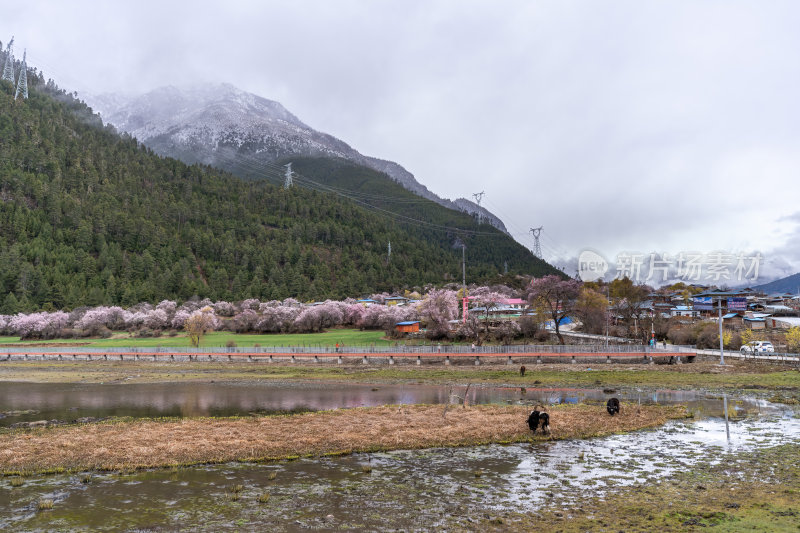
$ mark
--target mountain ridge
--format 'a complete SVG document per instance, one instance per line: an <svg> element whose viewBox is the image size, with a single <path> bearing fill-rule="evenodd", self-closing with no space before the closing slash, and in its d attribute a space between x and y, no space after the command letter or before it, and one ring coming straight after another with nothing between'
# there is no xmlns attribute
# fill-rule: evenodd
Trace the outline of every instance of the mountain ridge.
<svg viewBox="0 0 800 533"><path fill-rule="evenodd" d="M285 189L267 181L246 180L218 169L159 156L130 136L122 135L102 121L82 102L29 69L30 99L15 102L13 85L0 80L0 314L104 305L133 305L139 302L210 297L223 300L296 298L306 300L353 297L365 294L453 282L461 277L461 251L452 245L462 238L468 250L467 279L480 283L498 278L508 262L509 275L545 275L555 270L497 229L479 225L470 217L424 200L412 208L431 217L422 224L409 219L394 220L337 195L301 187ZM304 163L318 172L334 172L329 159ZM358 175L353 169L338 169L343 179ZM359 166L359 173L379 173ZM438 207L426 212L424 203ZM372 175L366 181L377 183Z"/></svg>
<svg viewBox="0 0 800 533"><path fill-rule="evenodd" d="M455 201L439 197L416 179L414 175L398 163L362 154L343 141L329 134L317 131L304 123L278 102L241 90L230 84L224 83L215 85L172 86L162 87L141 95L121 95L114 93L86 96L88 103L108 122L139 140L159 154L178 158L188 163L202 163L230 171L242 157L248 157L256 164L272 163L293 156L325 156L345 159L383 173L410 191L447 208L480 216L503 232L509 233L501 219L488 210L462 198Z"/></svg>
<svg viewBox="0 0 800 533"><path fill-rule="evenodd" d="M760 290L768 294L775 293L798 293L800 290L800 272L760 285L753 287L755 289Z"/></svg>

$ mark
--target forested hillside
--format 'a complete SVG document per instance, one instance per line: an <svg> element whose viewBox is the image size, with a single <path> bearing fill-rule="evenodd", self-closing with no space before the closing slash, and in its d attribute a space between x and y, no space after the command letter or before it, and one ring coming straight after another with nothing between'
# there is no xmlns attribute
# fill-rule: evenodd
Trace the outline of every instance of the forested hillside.
<svg viewBox="0 0 800 533"><path fill-rule="evenodd" d="M291 297L305 299L337 298L461 279L461 249L453 246L459 237L467 243L468 255L467 277L473 282L488 280L500 274L506 261L510 273L543 274L553 270L503 234L464 215L435 222L490 233L474 236L393 220L337 195L297 187L287 190L266 181L245 181L217 170L163 158L100 123L87 107L51 84L45 86L41 77L30 75L30 99L14 101L11 84L0 82L0 313L106 304L126 305L165 298L183 300L194 296L233 300L255 297L263 300ZM389 259L386 246L391 240L392 253Z"/></svg>

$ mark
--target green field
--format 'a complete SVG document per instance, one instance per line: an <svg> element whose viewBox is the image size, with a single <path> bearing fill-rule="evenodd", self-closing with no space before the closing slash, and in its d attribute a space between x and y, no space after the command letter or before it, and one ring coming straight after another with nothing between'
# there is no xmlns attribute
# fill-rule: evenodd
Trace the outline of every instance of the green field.
<svg viewBox="0 0 800 533"><path fill-rule="evenodd" d="M394 342L386 339L383 331L364 331L352 329L333 329L325 332L312 334L240 334L228 332L213 332L206 335L201 340L200 347L224 347L231 341L241 347L251 347L257 344L263 347L284 346L333 346L337 343L347 346L380 345L388 345ZM37 340L20 341L20 337L0 337L0 345L13 344L73 344L77 346L108 347L185 347L190 345L188 336L182 332L175 336L165 336L149 338L136 338L125 332L116 332L112 337L105 339L96 338Z"/></svg>

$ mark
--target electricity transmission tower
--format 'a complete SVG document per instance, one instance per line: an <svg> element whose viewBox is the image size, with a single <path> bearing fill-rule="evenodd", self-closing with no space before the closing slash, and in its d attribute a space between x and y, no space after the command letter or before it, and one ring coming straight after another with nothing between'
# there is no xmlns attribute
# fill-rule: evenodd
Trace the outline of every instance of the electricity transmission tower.
<svg viewBox="0 0 800 533"><path fill-rule="evenodd" d="M291 167L291 162L286 165L284 165L287 169L285 173L285 178L284 187L285 189L289 189L293 184L293 173Z"/></svg>
<svg viewBox="0 0 800 533"><path fill-rule="evenodd" d="M541 226L537 228L531 228L530 231L532 233L534 240L534 245L533 252L534 256L538 257L538 258L542 259L542 254L540 242L540 235L543 227Z"/></svg>
<svg viewBox="0 0 800 533"><path fill-rule="evenodd" d="M15 100L22 94L23 99L28 99L27 69L26 60L26 51L24 51L22 64L14 98Z"/></svg>
<svg viewBox="0 0 800 533"><path fill-rule="evenodd" d="M6 48L6 55L4 67L2 76L2 80L8 81L14 84L13 51L13 46L14 38L12 37Z"/></svg>
<svg viewBox="0 0 800 533"><path fill-rule="evenodd" d="M477 214L478 212L478 221L479 225L481 224L482 220L482 214L480 206L482 199L486 192L482 191L479 193L474 193L472 196L475 198L478 209Z"/></svg>

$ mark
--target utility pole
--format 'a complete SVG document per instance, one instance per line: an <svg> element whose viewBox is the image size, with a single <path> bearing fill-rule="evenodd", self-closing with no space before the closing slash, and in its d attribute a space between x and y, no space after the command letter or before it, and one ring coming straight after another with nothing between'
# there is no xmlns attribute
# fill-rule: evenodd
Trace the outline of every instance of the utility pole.
<svg viewBox="0 0 800 533"><path fill-rule="evenodd" d="M21 71L19 77L14 98L15 100L22 94L23 99L28 99L27 69L26 60L26 49L23 55L23 59L21 67Z"/></svg>
<svg viewBox="0 0 800 533"><path fill-rule="evenodd" d="M13 46L14 38L12 35L12 38L8 44L6 50L6 55L4 67L2 76L2 80L8 81L14 84L13 51Z"/></svg>
<svg viewBox="0 0 800 533"><path fill-rule="evenodd" d="M534 244L533 253L537 258L542 259L542 254L540 242L540 236L544 226L541 226L537 228L530 228L530 232L532 233L534 240Z"/></svg>
<svg viewBox="0 0 800 533"><path fill-rule="evenodd" d="M725 365L724 358L723 328L722 307L722 299L721 296L718 300L718 312L719 332L720 354L720 365Z"/></svg>
<svg viewBox="0 0 800 533"><path fill-rule="evenodd" d="M480 205L483 197L485 194L484 190L479 193L474 193L472 196L475 198L478 209L477 214L478 212L478 224L480 225L482 221L482 213Z"/></svg>
<svg viewBox="0 0 800 533"><path fill-rule="evenodd" d="M285 177L284 188L287 189L291 188L293 184L293 173L291 167L292 163L291 162L286 165L284 165L287 169L285 173Z"/></svg>
<svg viewBox="0 0 800 533"><path fill-rule="evenodd" d="M606 350L608 350L609 344L609 328L611 305L609 284L606 284L607 300L606 324L606 333L605 344Z"/></svg>

